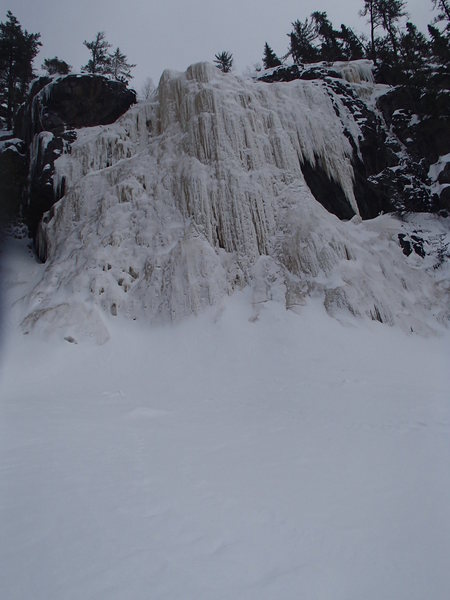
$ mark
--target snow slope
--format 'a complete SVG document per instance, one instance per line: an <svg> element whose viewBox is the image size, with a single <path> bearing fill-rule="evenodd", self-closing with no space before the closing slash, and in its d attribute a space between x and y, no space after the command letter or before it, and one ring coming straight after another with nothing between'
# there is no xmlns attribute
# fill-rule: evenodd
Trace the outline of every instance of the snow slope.
<svg viewBox="0 0 450 600"><path fill-rule="evenodd" d="M264 302L255 321L249 287L199 315L171 325L157 326L110 315L102 316L111 339L103 345L73 343L20 334L18 327L26 307L26 298L47 267L36 262L17 239L5 249L1 278L5 309L0 374L0 597L10 600L123 600L182 600L262 600L306 598L320 600L447 600L450 587L448 560L450 553L450 370L450 338L448 331L426 338L366 320L343 325L326 313L320 298L310 299L298 316L278 302Z"/></svg>
<svg viewBox="0 0 450 600"><path fill-rule="evenodd" d="M297 310L309 295L319 297L330 314L368 317L422 333L430 331L430 321L448 321L448 271L423 268L424 264L404 257L398 243L398 233L411 234L418 223L385 217L361 224L353 192L352 148L348 135L357 149L360 136L359 126L341 99L320 80L268 84L245 81L203 63L191 66L185 73L164 72L153 101L130 109L115 125L81 130L70 154L57 159L55 187L65 186L66 194L44 219L39 246L48 259L41 279L29 297L24 331L59 332L81 341L90 330L100 344L108 338L101 315L110 314L156 323L174 321L221 303L229 294L249 286L254 307L272 299ZM318 164L343 190L356 215L351 223L343 223L317 203L304 180L302 163ZM345 73L360 88L361 77L369 72L366 64ZM430 226L432 235L448 236L448 224L436 219ZM77 331L76 322L89 324ZM364 83L365 95L372 83Z"/></svg>
<svg viewBox="0 0 450 600"><path fill-rule="evenodd" d="M448 292L448 221L432 215L381 216L371 221L342 223L314 200L302 177L301 160L318 161L353 200L349 142L321 83L251 84L198 64L183 74L165 73L153 102L133 108L115 125L81 131L71 153L57 160L59 182L68 192L46 218L39 240L48 262L38 264L24 241L9 239L0 256L0 598L11 600L148 600L204 599L447 600L450 587L450 442ZM358 133L350 121L347 125L357 143ZM405 257L399 239L413 251Z"/></svg>

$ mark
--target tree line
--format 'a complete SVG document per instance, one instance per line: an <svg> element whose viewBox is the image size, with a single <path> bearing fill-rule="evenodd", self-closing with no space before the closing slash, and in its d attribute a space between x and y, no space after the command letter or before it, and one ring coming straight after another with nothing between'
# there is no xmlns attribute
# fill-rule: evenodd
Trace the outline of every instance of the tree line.
<svg viewBox="0 0 450 600"><path fill-rule="evenodd" d="M328 62L354 60L365 58L372 59L376 67L379 81L394 85L408 83L417 78L423 77L431 61L448 68L450 61L450 7L449 0L431 0L432 6L437 13L433 21L428 27L428 36L424 35L412 21L407 21L405 27L401 27L402 20L407 17L405 0L363 0L360 16L366 17L370 33L370 38L360 35L342 23L336 30L325 11L315 11L306 19L292 22L292 29L288 34L289 41L287 53L279 58L266 41L264 48L263 63L265 69L280 66L288 57L296 63L312 63L320 61Z"/></svg>
<svg viewBox="0 0 450 600"><path fill-rule="evenodd" d="M424 80L430 62L443 66L448 69L450 61L450 0L431 0L432 6L437 13L433 21L428 27L428 36L420 32L415 24L409 21L401 28L402 20L407 17L406 0L363 0L359 15L367 19L370 33L368 38L355 32L351 27L342 24L336 30L325 11L315 11L306 19L293 21L291 30L287 35L289 40L287 52L279 58L266 41L264 45L262 61L265 70L283 65L288 59L297 64L307 63L345 61L366 58L373 60L379 82L396 85L409 83L414 80ZM233 57L230 51L223 51L215 55L214 62L219 69L226 73L232 69Z"/></svg>
<svg viewBox="0 0 450 600"><path fill-rule="evenodd" d="M14 116L19 106L25 101L30 83L35 76L33 69L33 62L42 44L40 40L40 33L30 33L23 28L12 12L8 10L5 22L0 22L0 128L4 127L8 130L12 128ZM98 32L92 41L84 41L83 43L89 51L90 57L87 63L81 67L81 72L103 75L127 84L132 77L131 71L136 65L129 63L127 57L118 47L111 51L112 46L106 39L104 32ZM52 58L46 58L41 66L50 76L57 75L65 75L71 72L72 67L65 61L56 56Z"/></svg>
<svg viewBox="0 0 450 600"><path fill-rule="evenodd" d="M410 20L403 29L400 22L407 16L405 0L362 0L361 16L366 18L369 26L370 38L358 34L351 28L343 24L336 30L325 11L315 11L306 19L293 21L291 31L287 34L289 42L287 52L279 58L268 43L264 45L263 64L266 69L282 65L288 59L301 63L345 61L366 58L372 59L376 66L378 81L394 85L414 82L426 84L430 63L436 64L448 72L450 61L450 0L431 0L436 15L425 36ZM12 12L8 10L6 21L0 23L0 127L11 129L14 116L19 106L26 98L29 84L34 77L33 62L42 44L39 33L30 33L23 28ZM80 68L82 72L103 75L127 84L132 77L131 71L136 65L129 63L126 55L117 46L113 52L104 32L98 32L93 40L83 42L90 54L88 62ZM42 67L49 75L68 74L72 67L65 61L56 56L44 60ZM228 50L215 54L214 61L217 67L226 73L232 70L233 56Z"/></svg>

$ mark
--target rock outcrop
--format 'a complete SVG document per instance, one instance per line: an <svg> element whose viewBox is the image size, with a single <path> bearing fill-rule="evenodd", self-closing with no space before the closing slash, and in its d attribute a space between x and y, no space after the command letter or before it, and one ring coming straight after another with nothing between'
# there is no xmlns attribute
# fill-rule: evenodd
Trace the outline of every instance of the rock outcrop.
<svg viewBox="0 0 450 600"><path fill-rule="evenodd" d="M366 70L370 67L369 61L357 61L353 63L319 63L315 65L297 65L278 67L262 74L258 79L270 83L320 79L333 94L337 94L351 113L361 132L358 148L354 147L352 162L355 175L355 195L362 218L371 218L382 212L436 212L448 209L450 192L446 186L433 186L438 180L429 176L433 165L450 152L450 112L448 108L448 81L442 80L433 92L412 86L400 86L388 89L377 98L376 105L370 107L366 101L364 85L360 90L362 97L358 97L358 84L370 78ZM320 174L307 168L310 186L316 198L329 210L342 218L348 218L348 211L343 207L339 190L333 190ZM336 197L335 208L330 207L329 197ZM351 141L350 123L346 133Z"/></svg>
<svg viewBox="0 0 450 600"><path fill-rule="evenodd" d="M18 211L27 177L26 145L22 140L6 136L6 139L0 139L0 229L16 216Z"/></svg>
<svg viewBox="0 0 450 600"><path fill-rule="evenodd" d="M49 131L55 134L61 133L68 129L73 129L113 123L120 116L136 101L135 91L129 89L121 82L111 80L103 76L87 74L79 75L72 74L55 78L45 77L38 78L31 87L28 101L21 109L16 119L15 130L15 135L30 144L34 136L43 131Z"/></svg>
<svg viewBox="0 0 450 600"><path fill-rule="evenodd" d="M409 211L432 212L438 210L437 191L449 190L447 160L438 145L421 157L408 151L408 134L420 118L411 114L402 126L395 98L388 98L383 112L376 107L376 100L389 89L374 86L370 61L289 68L289 83L266 79L282 77L286 70L274 71L261 81L251 81L223 73L205 62L190 66L185 73L165 72L151 100L132 107L119 119L108 126L73 129L83 123L92 125L94 112L102 125L119 111L102 115L102 100L92 90L93 107L83 122L74 89L103 89L95 78L71 77L36 81L34 95L24 109L20 133L29 144L28 222L36 235L36 249L46 267L30 298L23 331L59 326L65 338L81 339L77 322L85 321L105 339L102 314L161 322L179 319L211 305L220 305L224 297L246 287L257 319L261 305L272 300L283 302L286 307L297 311L310 295L321 299L330 316L364 317L425 333L433 330L433 322L448 322L448 262L450 239L445 220L435 215L404 215ZM120 95L120 110L133 103L134 94Z"/></svg>
<svg viewBox="0 0 450 600"><path fill-rule="evenodd" d="M25 331L61 323L65 337L80 338L73 324L82 304L93 315L121 316L153 322L176 320L222 302L233 291L246 289L256 319L265 302L276 301L297 312L309 296L321 299L328 313L339 318L363 317L399 326L408 331L430 332L436 320L448 321L448 278L437 257L447 257L449 239L443 222L436 215L398 218L388 215L362 220L373 209L362 193L358 196L354 160L360 160L361 178L384 165L367 143L368 135L382 135L381 121L368 107L363 111L362 96L373 92L370 82L352 83L343 78L330 82L315 79L293 80L290 84L254 82L220 72L214 66L203 63L191 66L185 73L165 72L151 101L133 107L113 125L80 131L69 152L56 161L56 188L64 182L65 195L44 217L40 227L39 248L47 262L42 281L35 287L29 306L30 319L24 321ZM420 255L416 238L423 239L424 258Z"/></svg>
<svg viewBox="0 0 450 600"><path fill-rule="evenodd" d="M64 188L55 189L53 178L54 174L54 162L64 152L68 152L70 146L76 138L76 129L93 126L111 124L129 108L136 100L135 92L127 88L123 83L111 80L99 75L86 75L63 75L56 78L40 77L33 82L27 102L21 108L16 119L14 133L16 137L22 140L27 150L27 161L28 176L27 189L22 191L25 202L24 215L31 234L35 235L42 216L63 194Z"/></svg>

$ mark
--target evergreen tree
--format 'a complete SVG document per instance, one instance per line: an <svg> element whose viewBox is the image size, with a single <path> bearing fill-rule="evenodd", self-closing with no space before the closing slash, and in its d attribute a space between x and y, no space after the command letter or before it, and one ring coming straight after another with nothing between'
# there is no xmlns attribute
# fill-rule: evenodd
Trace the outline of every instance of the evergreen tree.
<svg viewBox="0 0 450 600"><path fill-rule="evenodd" d="M282 64L280 60L266 41L264 48L263 64L265 69L268 69L279 66Z"/></svg>
<svg viewBox="0 0 450 600"><path fill-rule="evenodd" d="M450 65L450 44L449 35L441 32L438 28L432 25L428 25L428 31L431 39L430 43L431 53L439 63L447 67L447 69Z"/></svg>
<svg viewBox="0 0 450 600"><path fill-rule="evenodd" d="M364 57L364 47L362 42L360 38L356 35L352 29L348 27L341 23L341 31L339 35L342 42L342 53L345 60L356 60L360 59Z"/></svg>
<svg viewBox="0 0 450 600"><path fill-rule="evenodd" d="M110 72L110 58L108 54L108 50L112 46L106 41L104 32L98 32L94 40L90 42L85 40L83 43L91 53L91 57L86 65L83 66L81 70L88 73L95 74L105 74Z"/></svg>
<svg viewBox="0 0 450 600"><path fill-rule="evenodd" d="M233 57L231 53L227 51L222 51L222 52L215 54L214 62L219 69L224 73L227 73L231 71L233 62Z"/></svg>
<svg viewBox="0 0 450 600"><path fill-rule="evenodd" d="M317 61L319 57L318 52L313 43L317 38L317 32L314 22L306 18L304 22L297 20L292 23L293 31L288 36L290 40L289 50L287 56L291 56L295 63L309 62L313 62Z"/></svg>
<svg viewBox="0 0 450 600"><path fill-rule="evenodd" d="M49 75L55 75L57 74L64 75L68 74L71 70L71 66L66 62L62 60L55 56L54 58L49 59L45 59L43 64L41 65L42 69L46 70Z"/></svg>
<svg viewBox="0 0 450 600"><path fill-rule="evenodd" d="M397 23L400 18L406 15L405 6L405 0L377 0L376 7L379 22L388 35L393 52L396 54L398 50L399 37Z"/></svg>
<svg viewBox="0 0 450 600"><path fill-rule="evenodd" d="M377 59L375 41L375 32L376 28L380 25L379 15L376 8L378 0L364 0L364 6L360 13L361 16L367 16L370 29L370 58L376 63Z"/></svg>
<svg viewBox="0 0 450 600"><path fill-rule="evenodd" d="M426 38L417 28L413 23L409 22L406 25L406 33L403 33L400 39L400 48L402 68L403 75L406 80L411 80L416 85L424 83L426 75L426 64L430 49L430 45Z"/></svg>
<svg viewBox="0 0 450 600"><path fill-rule="evenodd" d="M400 35L398 27L398 22L400 18L406 15L405 9L405 0L364 0L364 6L360 13L363 16L367 16L370 27L370 48L369 55L375 63L382 62L382 69L385 75L388 79L395 78L394 72L399 72L399 53ZM386 36L382 37L376 37L375 34L376 29L381 27L386 32ZM396 83L393 79L390 83Z"/></svg>
<svg viewBox="0 0 450 600"><path fill-rule="evenodd" d="M115 53L110 54L109 57L108 64L105 70L105 73L110 74L114 80L123 82L123 83L127 84L132 77L131 73L131 69L137 65L128 63L126 55L121 52L118 46L114 52Z"/></svg>
<svg viewBox="0 0 450 600"><path fill-rule="evenodd" d="M439 11L435 19L435 22L445 21L450 22L450 4L448 0L432 0L433 8Z"/></svg>
<svg viewBox="0 0 450 600"><path fill-rule="evenodd" d="M2 107L1 118L5 120L6 127L10 129L13 124L13 118L18 107L25 99L28 86L34 75L32 65L41 45L39 33L31 34L24 30L15 16L8 10L6 22L0 24L0 103Z"/></svg>
<svg viewBox="0 0 450 600"><path fill-rule="evenodd" d="M333 29L332 23L328 19L326 12L314 11L311 16L313 22L320 42L321 42L320 57L323 60L331 62L343 59L343 53L339 38L339 33Z"/></svg>

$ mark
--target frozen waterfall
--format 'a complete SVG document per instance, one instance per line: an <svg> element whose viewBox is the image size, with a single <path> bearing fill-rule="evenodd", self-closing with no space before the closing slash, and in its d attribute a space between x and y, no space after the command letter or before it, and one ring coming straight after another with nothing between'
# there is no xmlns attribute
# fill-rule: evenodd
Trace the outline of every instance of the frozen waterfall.
<svg viewBox="0 0 450 600"><path fill-rule="evenodd" d="M23 327L26 331L49 324L67 336L79 313L99 322L96 341L104 341L102 313L163 322L195 313L209 305L216 305L234 290L250 286L255 314L266 301L276 300L298 310L308 296L319 296L330 314L337 316L359 315L415 330L427 330L427 315L432 309L441 321L448 317L434 306L445 291L443 285L419 265L404 256L397 242L398 230L408 225L386 215L367 223L360 220L353 190L352 147L358 148L360 129L346 105L319 80L266 84L223 74L210 64L202 63L189 67L185 73L165 71L152 101L133 107L113 125L82 129L70 152L56 160L55 188L64 184L65 195L44 217L39 237L47 255L45 274L32 293ZM315 200L302 175L302 164L319 165L329 178L340 186L356 217L345 223L329 213ZM367 70L366 66L345 69L347 80L357 85Z"/></svg>

